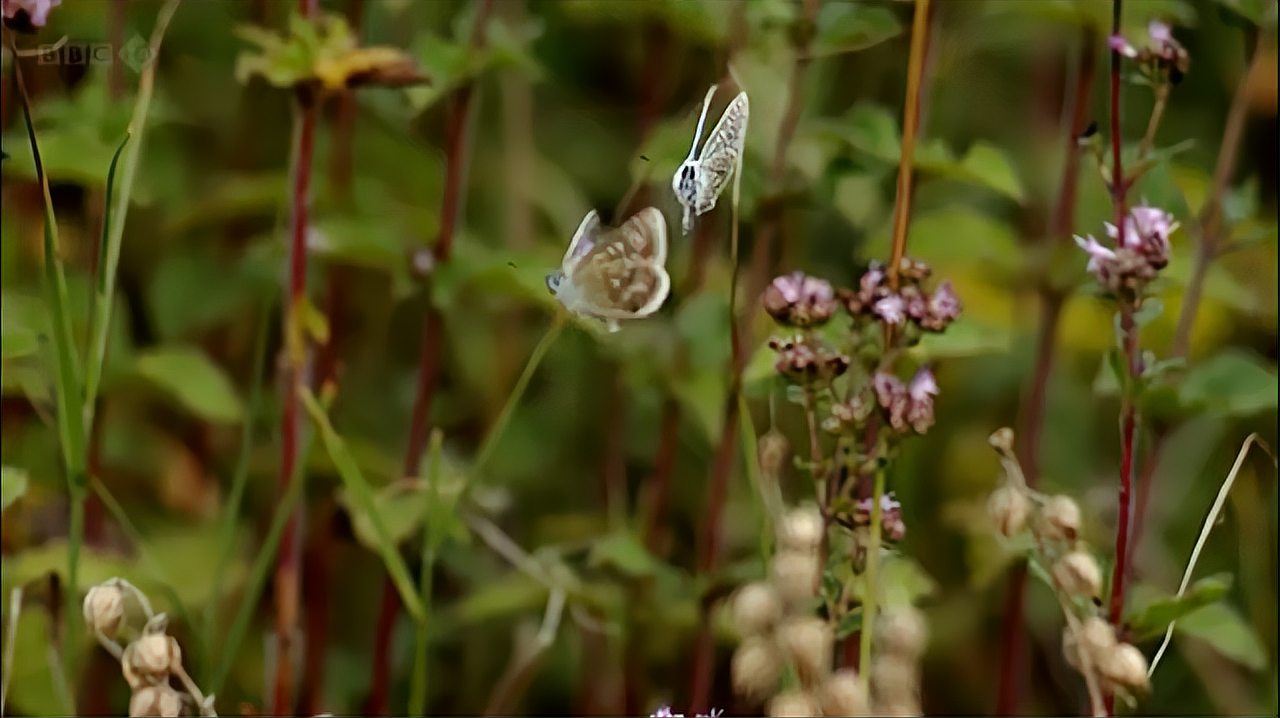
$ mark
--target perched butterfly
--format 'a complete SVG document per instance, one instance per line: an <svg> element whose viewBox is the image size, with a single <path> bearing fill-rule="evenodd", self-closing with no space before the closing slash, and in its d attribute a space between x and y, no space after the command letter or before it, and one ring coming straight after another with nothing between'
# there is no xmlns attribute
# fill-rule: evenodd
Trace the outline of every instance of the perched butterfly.
<svg viewBox="0 0 1280 718"><path fill-rule="evenodd" d="M719 196L738 165L743 150L749 115L749 102L745 92L741 92L731 101L710 133L699 155L695 156L710 103L715 91L715 85L707 93L689 154L673 176L672 187L677 199L684 208L682 228L685 235L691 230L694 218L713 209Z"/></svg>
<svg viewBox="0 0 1280 718"><path fill-rule="evenodd" d="M670 291L670 279L665 267L667 249L666 220L658 209L650 207L638 212L616 229L603 227L596 211L589 212L579 226L563 259L561 269L547 274L546 281L548 289L571 312L604 320L611 332L619 330L618 320L645 317L659 309Z"/></svg>

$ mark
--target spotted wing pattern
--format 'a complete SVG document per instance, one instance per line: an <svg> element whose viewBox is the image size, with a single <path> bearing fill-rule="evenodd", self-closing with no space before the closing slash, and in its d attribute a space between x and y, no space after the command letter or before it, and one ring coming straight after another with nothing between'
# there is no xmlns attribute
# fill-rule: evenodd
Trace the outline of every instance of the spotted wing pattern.
<svg viewBox="0 0 1280 718"><path fill-rule="evenodd" d="M655 312L666 299L670 288L670 279L664 267L667 251L666 222L658 208L650 207L637 213L616 229L604 231L598 235L595 245L573 269L568 278L575 286L582 311L601 318L612 319L643 317Z"/></svg>
<svg viewBox="0 0 1280 718"><path fill-rule="evenodd" d="M740 92L730 103L711 132L699 156L697 179L696 213L700 215L712 209L736 168L743 151L749 116L749 102L745 92Z"/></svg>

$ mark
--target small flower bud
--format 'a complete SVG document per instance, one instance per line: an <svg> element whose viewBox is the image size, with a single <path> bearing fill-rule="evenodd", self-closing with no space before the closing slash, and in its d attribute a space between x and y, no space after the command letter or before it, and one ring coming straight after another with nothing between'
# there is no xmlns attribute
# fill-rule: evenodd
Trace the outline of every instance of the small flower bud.
<svg viewBox="0 0 1280 718"><path fill-rule="evenodd" d="M1052 568L1053 579L1060 589L1073 596L1095 597L1099 595L1101 584L1101 574L1097 563L1091 555L1082 551L1075 551L1060 558Z"/></svg>
<svg viewBox="0 0 1280 718"><path fill-rule="evenodd" d="M758 452L761 471L764 476L775 483L780 480L788 463L790 452L789 443L783 434L776 430L771 430L760 437Z"/></svg>
<svg viewBox="0 0 1280 718"><path fill-rule="evenodd" d="M732 607L734 622L739 633L744 636L753 636L766 633L782 617L782 601L776 590L770 584L763 582L755 582L745 586L738 590L733 600Z"/></svg>
<svg viewBox="0 0 1280 718"><path fill-rule="evenodd" d="M793 273L775 278L765 290L762 297L762 302L767 313L781 324L795 326L810 326L819 325L828 321L838 306L834 291L829 283L821 279L808 276L801 272Z"/></svg>
<svg viewBox="0 0 1280 718"><path fill-rule="evenodd" d="M1024 530L1030 509L1030 502L1022 490L1017 487L1007 484L993 491L988 500L987 505L988 513L996 525L998 531L1005 537L1012 537Z"/></svg>
<svg viewBox="0 0 1280 718"><path fill-rule="evenodd" d="M820 569L817 554L808 552L783 551L774 557L771 567L771 571L773 583L785 606L792 609L801 607L814 598Z"/></svg>
<svg viewBox="0 0 1280 718"><path fill-rule="evenodd" d="M1083 645L1092 665L1096 669L1100 660L1115 647L1117 642L1113 628L1102 618L1093 615L1084 621L1079 630L1079 640L1070 626L1064 627L1063 644L1064 657L1069 665L1078 671L1083 671L1079 650L1079 644Z"/></svg>
<svg viewBox="0 0 1280 718"><path fill-rule="evenodd" d="M1012 429L1008 427L1002 427L991 434L989 438L989 444L995 449L1002 454L1008 454L1013 452L1014 433Z"/></svg>
<svg viewBox="0 0 1280 718"><path fill-rule="evenodd" d="M797 691L790 691L776 696L769 702L767 712L769 717L778 718L809 718L820 714L819 706L812 696L805 692Z"/></svg>
<svg viewBox="0 0 1280 718"><path fill-rule="evenodd" d="M114 638L124 615L124 595L120 588L112 581L92 587L86 595L83 604L83 613L85 621L89 628L108 638Z"/></svg>
<svg viewBox="0 0 1280 718"><path fill-rule="evenodd" d="M856 671L846 667L834 673L824 684L820 692L820 697L822 714L826 716L863 716L869 713L868 698L860 683Z"/></svg>
<svg viewBox="0 0 1280 718"><path fill-rule="evenodd" d="M132 686L137 681L146 686L161 683L167 679L169 672L181 665L181 651L176 641L165 634L157 632L146 634L129 645L122 658L126 678Z"/></svg>
<svg viewBox="0 0 1280 718"><path fill-rule="evenodd" d="M817 510L810 508L796 508L788 512L783 520L780 535L780 543L783 550L807 553L815 553L820 546L824 529L822 517Z"/></svg>
<svg viewBox="0 0 1280 718"><path fill-rule="evenodd" d="M879 645L885 653L916 660L923 651L927 637L927 629L923 616L916 608L905 606L886 613L881 617L878 633Z"/></svg>
<svg viewBox="0 0 1280 718"><path fill-rule="evenodd" d="M1038 531L1041 537L1047 540L1074 541L1078 534L1081 522L1081 513L1078 505L1071 497L1064 495L1057 495L1050 498L1042 508L1038 525Z"/></svg>
<svg viewBox="0 0 1280 718"><path fill-rule="evenodd" d="M1147 674L1148 663L1142 652L1131 644L1123 643L1118 645L1101 657L1098 666L1098 671L1113 687L1123 689L1130 693L1146 693L1151 688Z"/></svg>
<svg viewBox="0 0 1280 718"><path fill-rule="evenodd" d="M770 639L760 636L754 636L745 640L734 652L731 661L731 673L733 686L735 693L749 700L760 700L774 693L783 668L783 659L775 645Z"/></svg>
<svg viewBox="0 0 1280 718"><path fill-rule="evenodd" d="M833 636L830 629L822 619L812 616L790 619L780 627L778 637L783 649L790 657L804 685L814 685L830 671Z"/></svg>
<svg viewBox="0 0 1280 718"><path fill-rule="evenodd" d="M149 716L176 717L181 715L182 709L182 697L180 693L166 685L157 685L153 686L144 686L135 690L129 702L129 716Z"/></svg>

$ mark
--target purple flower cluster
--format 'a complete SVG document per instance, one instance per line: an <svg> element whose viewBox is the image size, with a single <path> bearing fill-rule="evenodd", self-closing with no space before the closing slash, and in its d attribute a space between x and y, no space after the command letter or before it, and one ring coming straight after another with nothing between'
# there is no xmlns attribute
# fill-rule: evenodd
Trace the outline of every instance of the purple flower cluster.
<svg viewBox="0 0 1280 718"><path fill-rule="evenodd" d="M881 524L884 531L884 537L895 542L901 541L905 537L906 526L902 518L901 503L890 493L881 496ZM866 526L870 525L873 500L870 496L857 501L854 508L853 521L854 526Z"/></svg>
<svg viewBox="0 0 1280 718"><path fill-rule="evenodd" d="M932 372L926 367L921 367L909 382L904 384L898 377L886 372L877 372L871 381L878 403L887 422L894 430L904 434L911 430L918 434L924 434L935 422L933 397L940 393Z"/></svg>
<svg viewBox="0 0 1280 718"><path fill-rule="evenodd" d="M1107 234L1114 241L1114 248L1102 244L1091 235L1075 237L1076 243L1088 254L1087 270L1092 273L1100 285L1113 294L1124 293L1135 296L1168 264L1170 252L1169 236L1180 226L1170 214L1154 207L1139 206L1133 208L1125 219L1122 232L1114 224L1106 223Z"/></svg>
<svg viewBox="0 0 1280 718"><path fill-rule="evenodd" d="M1189 55L1183 46L1173 37L1172 28L1166 23L1154 20L1149 23L1147 42L1141 49L1129 43L1122 35L1112 35L1109 39L1110 48L1124 56L1137 61L1145 67L1169 73L1170 79L1177 81L1189 69Z"/></svg>
<svg viewBox="0 0 1280 718"><path fill-rule="evenodd" d="M862 275L857 291L843 290L838 294L847 309L853 316L869 316L880 322L893 326L900 325L909 320L925 331L940 332L959 316L961 305L950 283L944 281L932 292L926 291L921 284L930 274L929 268L922 263L904 258L899 274L902 284L896 292L890 288L886 271L876 262Z"/></svg>
<svg viewBox="0 0 1280 718"><path fill-rule="evenodd" d="M769 347L779 354L774 368L784 376L801 384L818 380L828 381L845 373L850 365L850 358L833 350L818 340L800 336L788 339L773 338L769 342Z"/></svg>
<svg viewBox="0 0 1280 718"><path fill-rule="evenodd" d="M782 325L804 327L821 325L830 319L838 307L834 292L829 282L797 271L775 278L764 291L762 302L767 313Z"/></svg>

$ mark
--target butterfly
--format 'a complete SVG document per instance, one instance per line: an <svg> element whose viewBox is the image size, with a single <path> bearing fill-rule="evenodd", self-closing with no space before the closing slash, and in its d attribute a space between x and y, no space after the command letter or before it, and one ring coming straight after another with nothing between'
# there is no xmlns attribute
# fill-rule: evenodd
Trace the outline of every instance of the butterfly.
<svg viewBox="0 0 1280 718"><path fill-rule="evenodd" d="M664 266L667 252L667 224L658 208L648 207L638 212L617 228L604 228L595 209L587 214L576 231L562 262L562 268L546 275L546 286L569 312L604 320L610 332L619 331L618 320L646 317L658 310L669 294L670 278Z"/></svg>
<svg viewBox="0 0 1280 718"><path fill-rule="evenodd" d="M739 163L743 150L749 115L749 102L745 92L741 92L729 103L696 159L695 155L711 100L716 89L713 85L707 93L689 154L673 176L672 187L677 199L684 208L682 228L686 235L692 228L694 218L711 210Z"/></svg>

